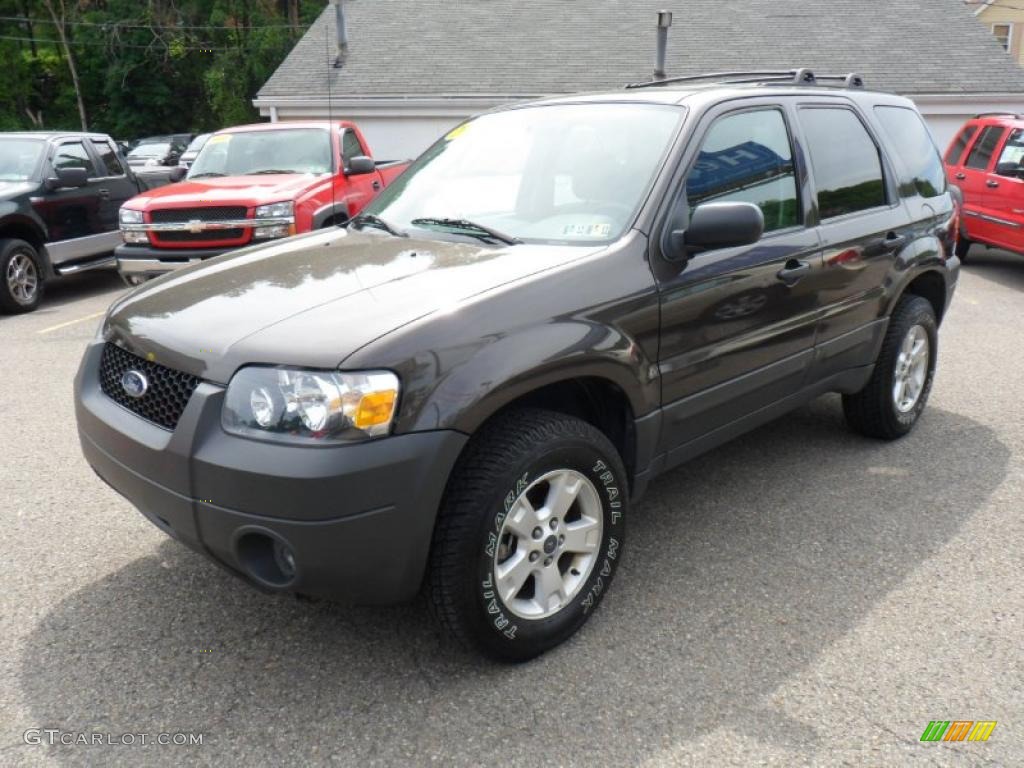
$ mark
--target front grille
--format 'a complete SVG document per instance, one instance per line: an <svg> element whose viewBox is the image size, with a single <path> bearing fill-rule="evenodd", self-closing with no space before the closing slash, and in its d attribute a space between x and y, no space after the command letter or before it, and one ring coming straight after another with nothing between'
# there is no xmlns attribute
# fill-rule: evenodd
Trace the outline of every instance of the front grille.
<svg viewBox="0 0 1024 768"><path fill-rule="evenodd" d="M170 430L174 429L192 394L200 382L199 378L186 373L176 371L132 354L108 342L103 349L100 365L100 382L102 391L114 401L152 423ZM141 398L128 396L121 383L122 378L128 370L135 370L145 375L150 387Z"/></svg>
<svg viewBox="0 0 1024 768"><path fill-rule="evenodd" d="M246 218L247 210L246 206L220 206L216 207L196 207L155 210L150 213L150 219L152 223L186 223L194 220L203 221L224 221L242 219Z"/></svg>
<svg viewBox="0 0 1024 768"><path fill-rule="evenodd" d="M213 230L195 233L184 231L166 231L155 233L158 240L166 242L203 242L235 240L242 238L245 234L245 230L238 228Z"/></svg>

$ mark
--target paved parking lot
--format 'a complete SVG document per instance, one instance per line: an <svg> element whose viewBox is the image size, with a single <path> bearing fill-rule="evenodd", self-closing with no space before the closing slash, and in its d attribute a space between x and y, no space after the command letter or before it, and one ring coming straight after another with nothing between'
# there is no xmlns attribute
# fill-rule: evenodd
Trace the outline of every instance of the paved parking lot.
<svg viewBox="0 0 1024 768"><path fill-rule="evenodd" d="M70 388L83 344L94 334L99 314L121 289L114 275L85 275L54 288L40 312L0 319L0 454L0 765L278 765L332 762L341 765L1019 765L1024 763L1024 408L1024 259L977 249L942 331L940 369L928 412L911 438L896 444L877 444L845 431L837 398L828 397L660 479L632 517L627 558L602 608L577 638L536 662L515 667L482 662L441 641L422 603L391 609L355 609L260 595L161 534L95 477L79 455ZM120 734L202 733L202 746L26 745L22 734L31 727ZM989 743L923 744L917 741L930 720L998 720Z"/></svg>

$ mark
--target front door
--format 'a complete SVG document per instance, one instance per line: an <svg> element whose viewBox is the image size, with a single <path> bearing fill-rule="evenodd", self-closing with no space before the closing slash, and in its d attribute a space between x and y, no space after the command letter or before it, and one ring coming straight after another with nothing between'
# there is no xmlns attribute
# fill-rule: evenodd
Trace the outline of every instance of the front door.
<svg viewBox="0 0 1024 768"><path fill-rule="evenodd" d="M1024 253L1024 181L1021 177L1024 172L1024 129L1016 128L1010 131L1004 143L995 154L996 159L991 170L987 175L982 204L992 229L992 243L1019 253Z"/></svg>
<svg viewBox="0 0 1024 768"><path fill-rule="evenodd" d="M816 317L815 278L821 259L817 233L804 225L806 210L786 114L781 105L766 105L735 111L720 111L705 118L701 142L673 204L674 217L685 218L701 203L716 201L743 201L757 204L765 214L766 232L762 240L751 246L708 251L692 256L681 270L677 265L653 264L661 292L662 332L659 361L665 410L661 450L668 453L670 464L685 457L685 445L800 390L811 358Z"/></svg>
<svg viewBox="0 0 1024 768"><path fill-rule="evenodd" d="M378 173L337 176L335 183L340 185L338 200L344 199L350 218L358 214L367 203L374 198L382 186ZM349 129L342 129L340 138L342 161L342 168L347 169L349 159L356 156L369 156L355 132Z"/></svg>

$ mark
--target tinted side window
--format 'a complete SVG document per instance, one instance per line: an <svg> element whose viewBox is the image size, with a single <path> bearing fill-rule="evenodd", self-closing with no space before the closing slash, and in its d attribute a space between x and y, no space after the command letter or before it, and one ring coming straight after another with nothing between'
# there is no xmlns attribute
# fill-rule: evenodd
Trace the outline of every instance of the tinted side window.
<svg viewBox="0 0 1024 768"><path fill-rule="evenodd" d="M107 174L111 176L117 176L125 174L123 168L112 145L108 142L97 141L93 141L93 146L103 162L107 170Z"/></svg>
<svg viewBox="0 0 1024 768"><path fill-rule="evenodd" d="M826 219L886 205L884 177L878 148L860 120L852 110L841 108L806 108L801 110L800 119L805 133L818 193L818 202L821 218Z"/></svg>
<svg viewBox="0 0 1024 768"><path fill-rule="evenodd" d="M93 163L81 141L63 144L59 146L53 159L53 165L55 169L66 168L86 168L89 179L98 176Z"/></svg>
<svg viewBox="0 0 1024 768"><path fill-rule="evenodd" d="M361 145L358 138L354 132L350 130L346 130L343 135L342 154L346 160L356 156L364 155L366 154Z"/></svg>
<svg viewBox="0 0 1024 768"><path fill-rule="evenodd" d="M946 162L952 165L958 164L961 160L964 151L977 130L977 126L973 125L967 125L960 133L949 149L946 156Z"/></svg>
<svg viewBox="0 0 1024 768"><path fill-rule="evenodd" d="M691 212L700 203L712 201L737 201L755 203L765 215L765 232L800 225L801 219L790 137L782 113L774 108L726 116L715 122L705 137L699 154L686 182L686 194Z"/></svg>
<svg viewBox="0 0 1024 768"><path fill-rule="evenodd" d="M986 169L999 142L1005 130L1002 126L988 126L982 132L967 158L966 167L977 169Z"/></svg>
<svg viewBox="0 0 1024 768"><path fill-rule="evenodd" d="M899 156L910 175L910 180L919 194L924 197L935 197L945 193L947 186L943 163L929 131L917 113L907 108L879 106L875 111L886 133L898 152Z"/></svg>

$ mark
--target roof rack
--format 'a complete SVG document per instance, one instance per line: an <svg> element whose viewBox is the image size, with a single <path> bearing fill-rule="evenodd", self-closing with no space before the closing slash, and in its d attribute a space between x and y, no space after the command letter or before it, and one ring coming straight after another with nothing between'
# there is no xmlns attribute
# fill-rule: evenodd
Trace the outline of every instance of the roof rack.
<svg viewBox="0 0 1024 768"><path fill-rule="evenodd" d="M1024 115L1007 111L996 111L992 112L987 112L976 114L974 119L990 117L1009 117L1015 119L1024 119Z"/></svg>
<svg viewBox="0 0 1024 768"><path fill-rule="evenodd" d="M760 70L719 72L666 78L626 84L625 88L633 89L707 80L727 84L752 84L773 83L806 86L816 86L821 81L836 81L843 87L851 89L863 89L865 85L863 78L857 73L816 75L809 68L785 70Z"/></svg>

